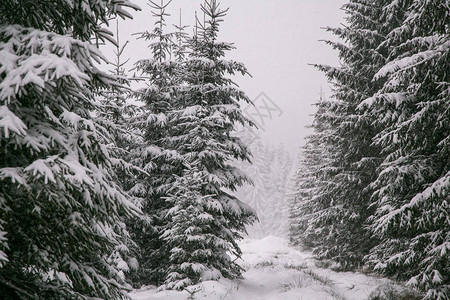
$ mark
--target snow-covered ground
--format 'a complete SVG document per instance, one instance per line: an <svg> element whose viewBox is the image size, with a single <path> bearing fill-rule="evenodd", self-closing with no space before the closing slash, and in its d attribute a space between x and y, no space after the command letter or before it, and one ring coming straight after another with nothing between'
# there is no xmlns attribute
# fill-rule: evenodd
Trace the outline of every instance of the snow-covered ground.
<svg viewBox="0 0 450 300"><path fill-rule="evenodd" d="M208 281L191 288L192 297L188 291L157 291L156 289L138 290L131 293L132 299L137 300L163 299L168 300L202 299L215 300L223 299L238 300L310 300L330 299L345 300L360 300L367 299L370 294L387 287L399 289L388 280L369 276L363 274L347 272L336 272L326 268L320 268L320 263L314 259L310 253L303 252L288 246L286 240L278 237L267 237L260 240L244 239L240 244L243 254L241 264L245 270L243 280L233 281L223 279L219 281Z"/></svg>

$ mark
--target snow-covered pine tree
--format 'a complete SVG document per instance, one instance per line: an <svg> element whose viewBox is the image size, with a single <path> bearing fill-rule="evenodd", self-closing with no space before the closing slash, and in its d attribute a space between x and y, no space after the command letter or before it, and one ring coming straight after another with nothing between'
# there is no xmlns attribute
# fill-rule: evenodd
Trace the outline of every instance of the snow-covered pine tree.
<svg viewBox="0 0 450 300"><path fill-rule="evenodd" d="M138 79L129 77L126 72L125 66L130 59L124 59L124 52L128 43L121 44L119 32L119 20L116 18L116 31L115 36L116 42L116 46L114 50L114 58L110 63L112 68L109 72L116 78L115 82L108 88L100 91L100 96L98 97L100 104L97 108L95 121L105 127L109 135L109 139L111 142L107 145L115 171L115 180L122 189L127 192L127 196L139 209L142 205L142 200L140 195L134 191L139 188L139 183L135 180L140 176L146 176L149 175L141 170L140 166L134 164L136 161L132 155L137 153L136 149L141 149L143 142L141 121L144 114L144 110L134 103L129 102L132 96L131 83ZM127 237L126 247L120 246L111 258L118 266L122 266L123 279L132 269L134 272L137 266L136 259L132 253L136 251L136 244L131 239L131 237ZM133 222L138 216L132 216ZM126 261L130 262L130 264L124 262Z"/></svg>
<svg viewBox="0 0 450 300"><path fill-rule="evenodd" d="M232 160L249 160L249 152L238 137L234 136L233 132L237 124L245 125L251 123L243 114L239 105L240 100L249 102L248 96L234 85L233 81L225 76L238 72L244 75L248 73L243 64L223 59L225 52L232 49L232 44L217 42L218 26L226 12L220 9L217 1L208 1L201 7L206 17L205 23L199 23L198 35L191 38L188 45L191 51L184 65L183 85L177 100L180 105L178 111L174 111L175 126L174 131L177 135L171 137L172 146L185 162L199 161L196 165L199 172L207 174L206 180L201 186L200 195L205 196L219 205L218 209L209 211L217 230L210 232L216 239L221 241L221 255L213 255L207 264L216 268L214 278L222 277L235 278L240 276L241 268L227 256L230 254L237 256L241 253L236 241L241 238L241 234L245 229L245 225L251 223L255 216L253 210L228 192L234 190L248 180L242 171L232 165ZM166 281L167 287L171 286L171 282L178 279L169 276ZM172 260L171 265L181 263ZM165 232L171 232L172 228L168 227ZM197 275L190 279L194 281Z"/></svg>
<svg viewBox="0 0 450 300"><path fill-rule="evenodd" d="M0 150L0 204L1 244L0 293L3 299L85 299L89 298L116 299L125 298L118 268L109 261L109 256L123 241L125 230L121 217L132 214L135 209L115 183L111 158L108 152L108 133L92 119L91 112L96 110L95 94L99 89L111 86L113 78L98 70L93 62L102 60L100 50L89 42L92 38L111 39L110 34L96 22L106 22L109 16L131 17L124 7L137 8L127 1L68 2L43 0L38 2L5 0L0 3Z"/></svg>
<svg viewBox="0 0 450 300"><path fill-rule="evenodd" d="M152 16L156 19L153 30L140 33L140 38L150 42L151 58L139 60L136 64L136 70L147 78L147 86L135 92L135 99L145 104L145 112L141 121L141 127L143 134L143 145L132 152L132 162L140 167L151 176L139 176L137 185L131 190L132 194L143 198L142 208L144 215L144 219L130 220L129 225L133 240L137 243L138 249L137 256L140 268L130 276L134 285L138 286L144 284L162 284L165 280L170 252L166 243L160 236L166 225L166 214L171 205L165 199L168 190L175 179L175 175L182 175L182 159L172 144L176 136L173 110L182 104L177 102L177 90L180 82L178 74L182 73L182 57L183 53L182 44L177 44L180 48L174 48L174 38L182 39L183 35L178 27L177 34L165 32L166 26L167 8L171 1L161 1L160 3L149 1L149 5L152 9ZM176 55L174 60L172 56L173 48Z"/></svg>
<svg viewBox="0 0 450 300"><path fill-rule="evenodd" d="M333 96L329 101L327 118L334 131L326 143L327 152L331 160L327 163L328 181L334 184L328 184L321 189L321 193L326 196L323 209L323 225L330 224L326 237L320 241L314 251L321 257L337 259L343 267L354 267L362 264L364 254L367 254L374 240L365 225L372 211L368 186L375 176L376 167L380 162L378 146L372 145L372 138L377 132L377 128L372 125L373 120L368 116L363 114L357 109L360 102L376 93L379 82L372 82L372 78L384 62L383 53L375 51L383 39L383 34L387 32L392 24L382 19L382 1L353 0L344 5L347 15L348 27L334 29L327 29L342 39L346 43L336 42L326 42L339 52L339 56L342 62L342 67L317 66L320 70L324 71L335 87ZM362 239L366 243L359 243ZM319 231L321 226L317 223Z"/></svg>
<svg viewBox="0 0 450 300"><path fill-rule="evenodd" d="M204 195L203 189L208 183L209 172L199 170L195 161L186 167L182 176L177 176L169 192L168 201L173 205L168 212L170 219L167 229L162 236L170 246L171 252L169 272L166 287L170 289L181 289L204 280L218 279L223 276L232 277L240 272L240 267L232 263L227 251L229 250L229 240L222 237L231 234L224 225L225 211L221 202L212 195Z"/></svg>
<svg viewBox="0 0 450 300"><path fill-rule="evenodd" d="M306 144L301 150L300 155L299 168L292 178L292 195L290 195L289 212L289 234L290 242L295 245L299 244L307 247L313 249L319 245L326 237L333 222L325 217L334 215L329 213L331 195L327 194L329 182L328 178L332 176L334 168L329 166L332 153L327 152L329 144L330 138L334 132L331 125L327 106L328 101L321 97L317 104L316 102L317 110L315 114L313 123L310 127L314 132L306 137Z"/></svg>
<svg viewBox="0 0 450 300"><path fill-rule="evenodd" d="M189 133L183 138L191 143L181 146L188 157L194 154L199 156L201 165L211 173L213 182L208 187L211 191L223 194L219 191L221 186L234 190L238 186L249 180L241 171L229 164L232 159L244 160L250 160L250 154L247 148L238 137L233 134L237 125L252 125L251 121L245 117L239 105L239 100L247 104L251 102L244 92L227 76L236 74L247 75L247 70L243 64L238 62L224 59L226 51L234 49L233 44L217 41L217 37L220 23L228 10L221 10L217 1L211 0L202 5L202 10L207 18L204 25L199 24L198 35L189 41L191 50L189 58L185 64L185 70L189 70L184 79L187 86L184 92L185 102L190 105L178 113L179 117L185 117L197 122L183 123L179 126ZM199 135L193 140L188 138L194 134L189 127L193 127Z"/></svg>
<svg viewBox="0 0 450 300"><path fill-rule="evenodd" d="M409 285L426 292L424 299L450 299L450 266L449 262L450 238L449 192L450 188L450 74L449 70L450 60L450 1L394 1L384 10L389 18L396 18L401 22L386 35L383 48L387 50L388 58L385 64L374 76L375 80L383 79L384 83L375 95L363 102L362 107L377 120L383 129L374 139L375 143L381 147L385 158L378 172L378 177L373 183L374 195L377 210L372 220L372 231L380 236L382 242L372 250L368 260L378 270L386 274L408 281Z"/></svg>
<svg viewBox="0 0 450 300"><path fill-rule="evenodd" d="M97 113L99 122L103 124L111 134L113 142L110 146L110 152L115 154L117 164L123 175L137 167L129 164L129 154L130 150L142 144L142 134L139 125L139 120L142 116L144 112L139 106L129 101L132 96L132 91L130 87L132 81L138 81L139 79L129 77L126 72L125 67L129 60L123 57L128 41L123 44L120 43L119 30L119 20L116 18L116 47L114 51L114 60L109 63L113 68L109 71L117 80L107 89L102 90L100 100L102 105ZM129 176L118 176L125 181L121 183L129 188L134 184L127 181Z"/></svg>
<svg viewBox="0 0 450 300"><path fill-rule="evenodd" d="M290 182L292 187L287 196L289 203L288 202L289 214L289 242L293 245L301 245L311 248L315 245L313 243L315 239L310 240L305 233L309 223L308 217L310 217L313 211L312 200L314 196L314 193L318 186L315 175L313 171L315 169L311 165L314 161L308 159L309 153L312 150L307 142L300 154L301 158L299 160L300 167L293 176ZM311 137L307 137L308 141Z"/></svg>

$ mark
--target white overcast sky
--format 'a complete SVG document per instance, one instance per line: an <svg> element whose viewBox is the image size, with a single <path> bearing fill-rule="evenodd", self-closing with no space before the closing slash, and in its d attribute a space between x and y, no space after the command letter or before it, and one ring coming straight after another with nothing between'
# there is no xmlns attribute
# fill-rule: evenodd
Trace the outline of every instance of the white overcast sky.
<svg viewBox="0 0 450 300"><path fill-rule="evenodd" d="M304 127L311 123L314 110L313 103L318 99L321 86L326 96L330 94L329 85L324 75L314 68L308 65L309 63L338 64L337 53L318 40L337 39L321 28L327 26L335 27L344 22L344 12L340 9L345 0L221 0L221 8L229 8L228 14L221 25L219 39L226 42L233 42L237 49L228 54L227 58L243 62L251 73L252 78L239 76L234 79L252 100L263 91L282 111L282 116L273 116L271 120L266 119L263 135L267 142L274 145L282 143L295 156L309 131ZM136 41L132 33L153 29L153 20L146 0L133 0L132 2L140 6L142 11L133 13L134 20L121 21L119 26L121 41L130 40L130 45L126 48L125 56L131 58L130 62L151 57L146 42ZM168 18L168 24L178 23L181 7L183 24L190 25L194 24L194 12L199 10L202 0L173 0L167 11L173 16ZM103 49L106 56L112 59L112 54L109 49Z"/></svg>

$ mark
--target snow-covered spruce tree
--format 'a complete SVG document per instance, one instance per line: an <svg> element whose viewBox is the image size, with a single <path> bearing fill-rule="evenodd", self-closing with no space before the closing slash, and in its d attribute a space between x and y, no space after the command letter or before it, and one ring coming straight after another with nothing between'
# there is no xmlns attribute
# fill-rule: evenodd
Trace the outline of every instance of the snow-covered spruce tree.
<svg viewBox="0 0 450 300"><path fill-rule="evenodd" d="M328 121L334 131L326 143L326 148L331 161L327 162L328 176L328 182L332 183L323 187L321 193L326 196L323 203L323 222L330 225L326 237L322 239L313 251L321 257L335 259L341 263L343 267L354 267L362 264L363 256L367 253L375 241L365 225L373 210L370 199L371 192L368 187L371 181L375 178L376 168L381 158L378 147L372 144L372 139L379 129L373 125L373 119L358 110L358 105L365 99L373 95L381 84L382 80L373 82L372 78L384 63L386 54L384 49L376 51L383 41L383 35L390 31L395 20L387 20L383 18L383 7L388 1L353 0L344 5L347 15L348 27L333 29L327 29L342 39L346 43L334 42L326 42L338 51L342 63L341 67L318 66L334 84L334 93L328 104ZM321 226L317 223L319 231Z"/></svg>
<svg viewBox="0 0 450 300"><path fill-rule="evenodd" d="M375 80L384 79L384 84L374 96L363 102L362 109L377 119L383 130L374 138L375 143L381 147L385 158L378 172L378 177L372 184L377 209L372 221L372 231L381 237L381 243L372 250L368 260L376 269L386 274L408 281L409 285L426 292L425 299L450 299L450 266L449 262L450 240L449 192L450 188L450 74L449 70L450 60L450 1L401 1L401 6L387 11L390 16L403 12L402 21L386 35L383 47L388 50L388 58L385 65L374 75Z"/></svg>
<svg viewBox="0 0 450 300"><path fill-rule="evenodd" d="M119 176L125 182L121 183L129 188L134 185L126 180L130 180L126 174L137 167L129 164L129 152L134 148L142 144L142 134L139 125L140 118L142 118L143 110L134 103L130 103L130 98L132 98L132 91L130 87L132 81L138 81L138 79L128 76L124 66L130 60L123 57L128 41L122 45L119 38L119 20L116 18L116 47L114 51L114 60L109 64L113 67L109 72L116 78L115 82L107 89L100 90L100 100L101 104L100 109L97 113L99 117L98 120L110 133L113 143L110 144L110 151L116 158L116 162L120 171L125 176Z"/></svg>
<svg viewBox="0 0 450 300"><path fill-rule="evenodd" d="M159 3L150 1L149 4L152 9L152 16L156 19L153 30L141 33L140 38L150 42L151 57L137 62L136 69L147 79L145 88L138 90L135 94L136 99L145 104L145 113L141 121L141 126L143 133L143 145L132 152L132 162L140 167L152 176L139 176L138 183L132 190L132 194L143 198L142 209L144 213L144 219L130 220L129 225L132 236L138 246L138 255L139 269L129 277L136 286L144 284L154 284L159 285L163 283L167 274L167 269L170 252L166 242L160 237L166 226L166 217L170 204L165 199L168 190L175 179L175 175L182 176L183 166L183 159L177 151L177 143L173 144L179 134L176 130L177 119L174 113L184 105L179 99L180 74L183 74L183 67L184 47L182 26L178 27L176 33L166 33L166 10L170 2L163 1Z"/></svg>
<svg viewBox="0 0 450 300"><path fill-rule="evenodd" d="M183 176L177 176L169 192L168 202L172 204L168 214L170 218L167 229L162 236L167 242L171 250L170 264L166 287L170 289L181 289L204 280L217 279L223 276L233 276L240 271L238 265L233 265L230 270L230 258L227 253L228 247L228 241L222 238L222 234L229 234L223 226L223 207L221 202L211 195L203 195L202 189L208 182L208 172L198 170L198 162L193 162L184 169ZM222 274L226 269L230 274Z"/></svg>
<svg viewBox="0 0 450 300"><path fill-rule="evenodd" d="M290 242L311 248L321 258L335 258L326 252L336 243L333 237L339 233L339 221L341 204L335 203L336 191L337 186L333 178L343 170L336 166L336 159L340 154L334 146L337 142L341 141L337 135L335 125L336 119L340 117L335 110L336 106L336 100L321 97L316 104L317 108L311 128L314 132L306 137L306 144L301 150L299 168L293 179L293 193L289 207L290 215Z"/></svg>
<svg viewBox="0 0 450 300"><path fill-rule="evenodd" d="M292 178L292 189L290 197L289 210L289 234L290 242L295 245L298 244L313 249L324 240L333 224L332 219L325 219L334 215L329 213L331 195L327 193L330 182L329 179L334 173L335 168L329 166L332 155L327 147L334 132L327 116L331 115L328 111L328 100L321 98L317 104L316 102L317 110L315 114L313 123L310 127L314 132L306 137L306 144L301 150L300 155L299 168Z"/></svg>
<svg viewBox="0 0 450 300"><path fill-rule="evenodd" d="M119 36L119 20L116 18L116 47L114 51L115 58L110 62L112 68L109 72L117 79L109 87L100 91L99 100L99 104L97 108L95 121L103 126L109 134L110 143L107 145L115 172L115 180L120 187L127 192L127 197L131 200L133 204L140 208L142 205L140 195L134 192L139 184L136 178L140 176L147 176L148 174L142 171L140 166L133 164L137 161L133 159L132 154L136 154L136 149L139 149L143 145L142 137L141 120L144 113L143 109L129 101L132 96L132 91L130 87L132 81L138 79L129 77L125 70L125 65L129 59L124 59L124 52L128 43L121 44ZM127 237L126 247L121 246L111 255L111 260L122 269L121 276L125 279L125 274L137 268L136 259L132 253L136 252L136 244L132 241L130 236ZM134 215L130 217L134 220L138 217Z"/></svg>
<svg viewBox="0 0 450 300"><path fill-rule="evenodd" d="M211 216L210 224L214 224L215 229L208 232L211 236L202 240L197 244L198 250L210 248L209 241L222 241L216 247L219 253L205 253L198 257L198 263L202 263L207 256L207 268L213 271L214 279L221 277L236 278L241 275L241 269L228 254L239 256L241 252L236 241L241 238L241 234L245 229L245 225L253 222L255 216L253 210L228 192L234 190L248 180L241 170L233 166L232 160L249 160L249 152L238 137L234 136L233 132L237 124L251 124L244 116L239 106L239 100L250 101L243 91L239 90L226 75L238 72L244 75L248 72L241 63L223 60L225 51L233 49L232 45L216 41L219 23L226 12L220 9L217 1L207 1L202 9L207 19L204 24L199 24L198 35L191 39L188 44L191 51L184 65L183 85L177 100L181 105L172 118L175 122L174 133L170 138L173 149L186 163L199 162L194 165L200 173L206 174L199 190L200 195L207 196L208 201L218 206L208 211ZM166 278L166 286L174 288L178 279L170 275ZM170 269L177 269L180 262L176 256L171 256ZM200 278L194 273L186 274L194 283ZM183 244L171 244L171 248L183 248ZM162 236L166 236L173 228L167 227ZM200 279L208 279L212 276L205 276Z"/></svg>
<svg viewBox="0 0 450 300"><path fill-rule="evenodd" d="M301 158L299 161L300 166L299 168L291 179L291 183L292 187L287 196L289 201L288 205L289 211L289 240L292 245L296 245L300 244L307 247L312 247L312 241L305 237L305 232L309 225L308 218L311 214L313 212L312 201L314 193L317 188L316 178L312 170L313 168L309 164L314 163L306 158ZM307 145L302 149L302 153L299 155L305 156L309 155L310 148L307 141Z"/></svg>
<svg viewBox="0 0 450 300"><path fill-rule="evenodd" d="M133 5L127 1L99 1L86 3L81 1L4 1L0 3L0 149L0 207L1 245L0 292L2 299L82 299L93 298L114 299L125 298L118 268L109 261L111 253L122 243L126 232L120 217L132 214L136 210L113 180L112 162L107 149L108 133L91 118L91 112L97 108L94 99L96 90L110 86L112 78L96 69L94 62L102 59L101 52L89 42L91 38L110 39L108 32L101 28L97 21L107 22L108 17L113 14L123 17L131 17L123 8Z"/></svg>

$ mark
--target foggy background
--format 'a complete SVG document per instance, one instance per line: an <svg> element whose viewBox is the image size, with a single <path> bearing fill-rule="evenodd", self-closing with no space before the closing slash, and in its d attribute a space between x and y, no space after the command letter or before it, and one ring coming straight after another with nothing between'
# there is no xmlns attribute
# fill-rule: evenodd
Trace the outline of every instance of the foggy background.
<svg viewBox="0 0 450 300"><path fill-rule="evenodd" d="M221 9L230 8L220 27L219 40L234 43L235 49L227 54L227 58L239 61L245 64L252 77L235 76L234 80L260 108L258 114L265 114L261 117L253 116L260 126L262 136L266 143L277 145L282 143L292 156L296 156L305 136L309 133L305 126L311 123L315 108L311 105L319 99L321 87L325 96L330 96L330 89L325 76L309 64L316 63L338 65L337 53L320 40L335 39L332 35L320 27L335 27L344 22L344 12L339 8L344 4L344 0L286 0L278 1L256 0L221 0ZM133 12L134 20L119 21L120 40L121 44L128 40L129 44L124 53L124 58L131 58L126 69L131 69L135 60L150 58L151 54L147 47L149 43L143 40L136 40L137 35L132 36L133 33L153 30L155 20L151 15L147 0L133 0L132 2L139 5L143 11ZM174 31L170 24L179 24L181 10L182 24L191 26L185 32L192 34L195 12L198 11L198 19L204 19L200 9L201 0L173 0L166 12L172 15L167 18L167 30ZM109 60L114 60L112 45L106 45L101 49ZM254 108L242 106L248 115L258 113ZM109 28L115 32L116 21L112 21ZM268 104L270 111L264 110L264 101ZM262 91L265 94L258 98Z"/></svg>

